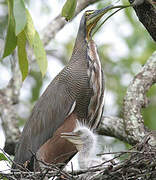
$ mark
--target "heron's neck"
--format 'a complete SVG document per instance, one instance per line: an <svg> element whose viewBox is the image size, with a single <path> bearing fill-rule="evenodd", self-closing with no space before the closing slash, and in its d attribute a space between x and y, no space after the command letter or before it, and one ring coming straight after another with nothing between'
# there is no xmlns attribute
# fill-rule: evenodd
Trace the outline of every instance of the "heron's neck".
<svg viewBox="0 0 156 180"><path fill-rule="evenodd" d="M72 55L70 61L71 62L78 61L76 60L81 61L86 59L87 51L87 42L84 37L84 34L80 35L82 34L78 34L77 38L76 39Z"/></svg>

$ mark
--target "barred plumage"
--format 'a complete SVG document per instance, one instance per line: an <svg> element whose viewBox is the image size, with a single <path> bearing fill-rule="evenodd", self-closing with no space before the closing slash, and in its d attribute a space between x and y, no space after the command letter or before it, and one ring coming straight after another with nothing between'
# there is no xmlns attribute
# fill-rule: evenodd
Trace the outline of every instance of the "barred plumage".
<svg viewBox="0 0 156 180"><path fill-rule="evenodd" d="M72 55L68 64L53 80L39 99L33 109L30 117L26 123L21 136L20 141L15 154L15 162L22 165L27 162L28 166L26 167L33 171L34 165L33 167L34 159L31 152L36 153L38 158L48 163L57 163L59 162L64 163L69 161L72 156L76 153L76 149L74 145L66 140L61 138L60 135L63 132L72 132L76 125L76 120L83 121L89 126L94 129L98 126L103 111L104 101L104 78L100 60L97 51L96 46L92 38L92 30L101 17L110 9L110 7L106 7L106 9L91 11L86 11L81 20L79 29ZM14 168L19 167L13 165Z"/></svg>

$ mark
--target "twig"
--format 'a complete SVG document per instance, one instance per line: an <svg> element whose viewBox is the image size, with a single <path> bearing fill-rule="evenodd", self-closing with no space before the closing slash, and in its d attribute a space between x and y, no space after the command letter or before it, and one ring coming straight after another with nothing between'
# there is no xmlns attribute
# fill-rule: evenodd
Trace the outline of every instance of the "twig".
<svg viewBox="0 0 156 180"><path fill-rule="evenodd" d="M16 179L16 177L18 177L28 179L43 179L43 175L48 178L53 177L57 178L55 179L60 179L60 177L66 178L71 180L74 179L80 180L84 179L89 180L98 180L102 179L107 180L121 180L125 179L128 180L136 178L140 178L148 180L154 180L156 173L156 162L155 158L156 154L156 147L150 146L148 142L148 137L142 141L142 143L137 144L135 147L131 148L131 151L123 152L119 152L115 153L118 154L120 158L127 153L128 157L128 158L118 162L119 163L111 166L105 166L100 164L97 168L92 167L88 169L84 170L74 171L70 172L65 172L58 168L57 165L44 163L46 162L38 161L45 165L43 171L39 172L24 172L20 170L17 170L11 173L6 174L2 172L0 172L0 176L2 177L6 177L9 179ZM136 149L140 149L141 146L141 153L140 151L136 151ZM47 171L46 175L44 172L46 172ZM111 164L111 159L110 162Z"/></svg>

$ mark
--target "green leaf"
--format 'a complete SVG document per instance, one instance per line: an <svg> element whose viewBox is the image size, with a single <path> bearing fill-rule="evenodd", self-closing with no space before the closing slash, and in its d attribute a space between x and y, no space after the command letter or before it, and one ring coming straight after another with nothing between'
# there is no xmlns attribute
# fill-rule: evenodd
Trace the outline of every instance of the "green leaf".
<svg viewBox="0 0 156 180"><path fill-rule="evenodd" d="M31 16L28 11L28 10L26 11L27 15L27 23L26 27L24 31L26 35L28 41L31 47L33 48L35 56L41 72L42 74L42 76L44 76L46 72L47 68L47 63L46 52L45 52L43 44L41 40L37 31L35 30Z"/></svg>
<svg viewBox="0 0 156 180"><path fill-rule="evenodd" d="M24 31L22 31L17 37L18 54L18 56L19 65L22 75L22 80L23 82L28 74L28 62L26 50L25 47L26 49L26 37Z"/></svg>
<svg viewBox="0 0 156 180"><path fill-rule="evenodd" d="M3 176L3 180L8 180L8 178L4 177Z"/></svg>
<svg viewBox="0 0 156 180"><path fill-rule="evenodd" d="M9 16L8 21L9 19L7 34L5 42L5 46L3 56L3 58L11 54L16 47L17 43L17 39L15 33L15 23L13 13L13 0L9 0L7 1L8 3L8 14Z"/></svg>
<svg viewBox="0 0 156 180"><path fill-rule="evenodd" d="M42 75L43 76L44 76L47 70L47 63L46 52L45 52L43 44L41 40L40 39L38 32L36 32L34 38L33 46L35 57L36 55L37 62L40 68Z"/></svg>
<svg viewBox="0 0 156 180"><path fill-rule="evenodd" d="M27 20L26 17L26 11L25 6L23 0L14 0L13 12L14 14L16 28L15 26L15 32L17 36L22 30L24 30L24 28L26 25Z"/></svg>
<svg viewBox="0 0 156 180"><path fill-rule="evenodd" d="M1 175L0 174L0 179L4 180L8 180L9 179L5 177Z"/></svg>
<svg viewBox="0 0 156 180"><path fill-rule="evenodd" d="M0 153L0 161L4 160L8 161L8 160L4 154L2 153Z"/></svg>
<svg viewBox="0 0 156 180"><path fill-rule="evenodd" d="M70 20L74 15L75 10L76 8L77 0L67 0L62 9L62 16L66 18L66 20Z"/></svg>

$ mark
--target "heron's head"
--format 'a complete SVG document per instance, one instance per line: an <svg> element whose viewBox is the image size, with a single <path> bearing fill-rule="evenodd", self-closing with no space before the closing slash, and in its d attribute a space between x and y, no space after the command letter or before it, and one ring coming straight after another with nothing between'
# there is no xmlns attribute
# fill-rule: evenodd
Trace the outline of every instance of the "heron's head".
<svg viewBox="0 0 156 180"><path fill-rule="evenodd" d="M80 29L81 31L85 31L85 35L87 39L90 39L92 36L92 32L94 28L95 28L97 23L103 16L105 14L110 10L114 8L115 7L111 5L109 6L108 6L99 10L87 10L84 14L81 20L80 25Z"/></svg>
<svg viewBox="0 0 156 180"><path fill-rule="evenodd" d="M93 143L95 140L95 136L92 131L91 129L86 126L82 125L77 125L75 129L74 130L74 131L66 133L61 133L61 137L65 138L66 139L70 142L74 144L76 147L78 151L80 151L84 145L89 144L87 145L92 144L93 144Z"/></svg>
<svg viewBox="0 0 156 180"><path fill-rule="evenodd" d="M110 5L108 6L103 8L99 10L87 10L82 17L80 24L79 33L82 32L81 34L85 34L85 37L87 40L91 39L93 34L94 34L93 30L95 29L98 22L107 12L113 9L119 9L116 12L112 13L109 17L104 20L104 22L110 17L114 14L120 10L131 6L132 5L121 5L113 6L115 5ZM104 23L102 23L99 27L102 27L100 26Z"/></svg>

